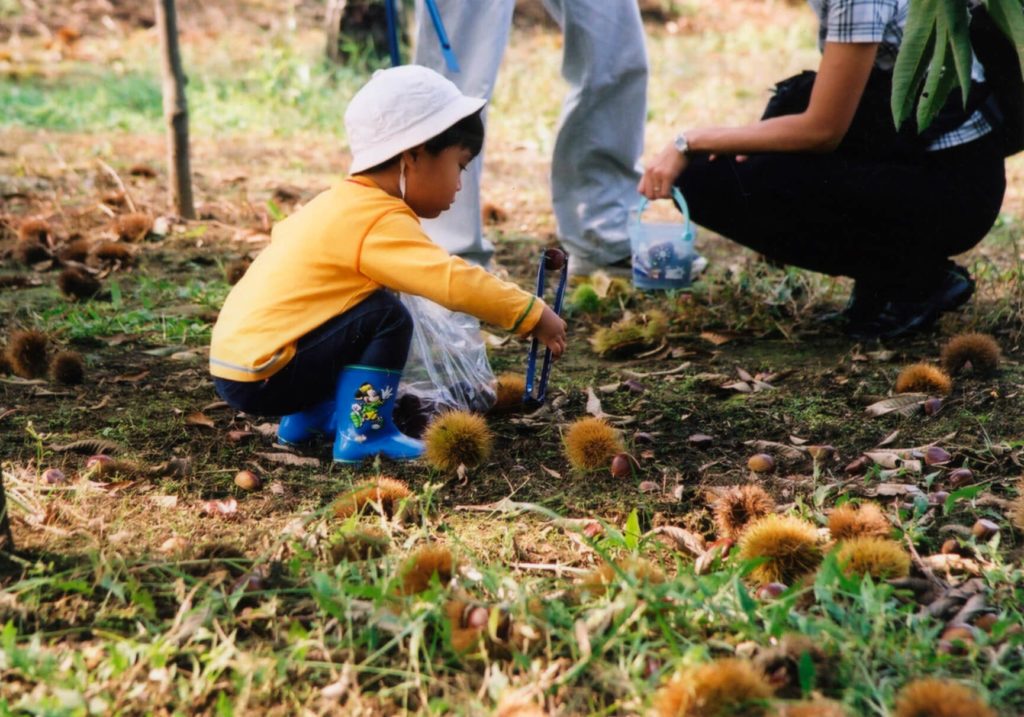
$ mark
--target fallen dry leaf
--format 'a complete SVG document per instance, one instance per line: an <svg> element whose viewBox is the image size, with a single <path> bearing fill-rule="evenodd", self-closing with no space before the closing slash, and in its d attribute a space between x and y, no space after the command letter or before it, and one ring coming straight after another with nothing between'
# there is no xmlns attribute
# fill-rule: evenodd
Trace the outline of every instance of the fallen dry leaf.
<svg viewBox="0 0 1024 717"><path fill-rule="evenodd" d="M874 417L880 416L895 411L905 416L910 416L920 410L928 395L921 393L903 393L874 403L865 408L865 412Z"/></svg>
<svg viewBox="0 0 1024 717"><path fill-rule="evenodd" d="M215 428L215 424L212 419L209 418L200 412L193 412L186 417L185 420L186 425L193 425L211 428Z"/></svg>
<svg viewBox="0 0 1024 717"><path fill-rule="evenodd" d="M662 535L671 539L677 548L689 552L695 556L701 556L706 550L706 542L703 536L699 534L674 525L664 525L654 529L647 534Z"/></svg>
<svg viewBox="0 0 1024 717"><path fill-rule="evenodd" d="M320 464L320 460L314 457L300 456L294 454L282 452L257 452L255 455L271 462L286 465L299 467L304 466L311 466L318 467Z"/></svg>
<svg viewBox="0 0 1024 717"><path fill-rule="evenodd" d="M111 381L114 383L127 382L136 382L149 375L149 371L147 370L134 374L125 374L114 377Z"/></svg>
<svg viewBox="0 0 1024 717"><path fill-rule="evenodd" d="M705 331L700 334L701 338L717 346L727 343L735 338L735 336L717 332Z"/></svg>

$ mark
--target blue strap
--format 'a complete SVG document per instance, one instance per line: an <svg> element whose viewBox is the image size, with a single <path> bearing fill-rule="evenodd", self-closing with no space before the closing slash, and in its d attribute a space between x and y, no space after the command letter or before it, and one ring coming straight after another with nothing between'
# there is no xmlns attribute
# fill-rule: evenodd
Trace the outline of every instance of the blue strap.
<svg viewBox="0 0 1024 717"><path fill-rule="evenodd" d="M460 72L457 61L448 38L439 12L434 0L423 0L429 13L439 40L443 56L449 70L453 72ZM398 36L397 10L395 4L396 0L385 0L385 6L389 52L392 66L397 66L401 64L401 57Z"/></svg>
<svg viewBox="0 0 1024 717"><path fill-rule="evenodd" d="M445 30L440 14L436 5L435 0L424 0L424 3L430 15L440 42L441 50L447 66L451 72L459 72L460 69Z"/></svg>
<svg viewBox="0 0 1024 717"><path fill-rule="evenodd" d="M683 213L684 220L684 224L688 229L690 225L690 217L687 203L677 186L672 186L672 196ZM637 222L640 222L640 216L649 202L646 196L641 196L637 209Z"/></svg>
<svg viewBox="0 0 1024 717"><path fill-rule="evenodd" d="M386 23L390 58L393 67L401 64L400 50L398 41L397 12L395 5L395 0L385 0Z"/></svg>

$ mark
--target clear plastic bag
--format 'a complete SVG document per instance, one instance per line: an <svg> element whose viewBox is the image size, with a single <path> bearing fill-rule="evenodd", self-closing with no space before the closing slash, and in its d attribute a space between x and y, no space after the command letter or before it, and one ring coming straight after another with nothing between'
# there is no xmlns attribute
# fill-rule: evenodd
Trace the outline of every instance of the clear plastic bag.
<svg viewBox="0 0 1024 717"><path fill-rule="evenodd" d="M395 425L407 435L419 437L432 417L447 410L461 410L484 413L493 406L495 399L495 379L488 360L479 320L470 315L451 311L423 297L403 294L399 297L414 319L414 327L410 350L399 388L394 417Z"/></svg>

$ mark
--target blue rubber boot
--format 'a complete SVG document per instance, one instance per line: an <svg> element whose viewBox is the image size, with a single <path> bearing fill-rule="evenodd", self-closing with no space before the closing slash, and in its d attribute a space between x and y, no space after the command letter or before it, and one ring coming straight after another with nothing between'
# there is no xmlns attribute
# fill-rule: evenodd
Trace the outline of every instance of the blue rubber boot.
<svg viewBox="0 0 1024 717"><path fill-rule="evenodd" d="M365 457L381 453L394 460L408 460L417 458L423 454L424 447L422 442L402 434L394 425L392 415L401 372L362 366L349 366L344 368L339 378L336 395L336 413L337 431L333 451L334 461L349 463L359 463Z"/></svg>
<svg viewBox="0 0 1024 717"><path fill-rule="evenodd" d="M283 416L280 421L277 435L279 443L290 445L300 445L306 443L317 436L332 436L336 429L335 416L336 403L333 399L319 404L300 412Z"/></svg>

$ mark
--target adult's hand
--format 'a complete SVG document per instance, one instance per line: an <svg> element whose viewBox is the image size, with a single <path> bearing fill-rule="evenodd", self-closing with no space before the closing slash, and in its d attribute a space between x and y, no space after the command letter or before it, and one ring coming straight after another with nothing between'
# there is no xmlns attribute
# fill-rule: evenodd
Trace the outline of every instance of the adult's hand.
<svg viewBox="0 0 1024 717"><path fill-rule="evenodd" d="M676 149L673 143L668 143L647 166L638 185L638 192L651 200L669 197L675 180L688 164L688 158Z"/></svg>

